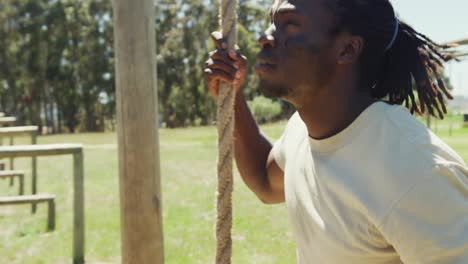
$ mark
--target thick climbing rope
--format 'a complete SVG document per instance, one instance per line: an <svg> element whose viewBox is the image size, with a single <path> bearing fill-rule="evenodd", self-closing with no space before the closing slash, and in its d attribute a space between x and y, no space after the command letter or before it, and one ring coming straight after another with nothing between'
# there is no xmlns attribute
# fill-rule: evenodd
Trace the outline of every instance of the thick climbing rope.
<svg viewBox="0 0 468 264"><path fill-rule="evenodd" d="M217 103L218 144L218 161L217 170L218 180L217 203L217 210L216 237L217 241L216 254L216 264L227 264L231 263L232 247L231 231L232 225L232 200L231 200L233 188L233 142L234 120L234 112L235 92L232 86L225 83L221 83ZM236 29L237 17L236 11L237 5L237 0L221 0L220 13L220 22L222 35L228 44L229 48L234 48L237 41L237 27Z"/></svg>

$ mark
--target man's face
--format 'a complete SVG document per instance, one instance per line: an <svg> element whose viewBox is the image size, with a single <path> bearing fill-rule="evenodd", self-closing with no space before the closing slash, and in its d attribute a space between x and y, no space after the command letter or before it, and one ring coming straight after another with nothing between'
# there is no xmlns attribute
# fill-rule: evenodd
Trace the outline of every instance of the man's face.
<svg viewBox="0 0 468 264"><path fill-rule="evenodd" d="M330 33L333 23L333 17L321 0L275 0L271 10L271 24L259 41L262 48L257 57L258 61L256 69L261 81L261 87L266 95L282 98L294 104L299 104L318 93L331 77L334 71L336 63L333 59L332 52L333 39Z"/></svg>

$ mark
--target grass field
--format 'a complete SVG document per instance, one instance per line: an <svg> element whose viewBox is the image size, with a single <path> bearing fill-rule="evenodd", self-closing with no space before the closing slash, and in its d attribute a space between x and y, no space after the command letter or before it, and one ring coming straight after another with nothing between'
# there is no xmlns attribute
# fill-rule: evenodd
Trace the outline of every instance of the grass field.
<svg viewBox="0 0 468 264"><path fill-rule="evenodd" d="M215 243L214 236L216 172L216 129L212 127L182 129L160 129L163 200L164 231L166 263L213 263ZM46 233L46 207L41 204L36 215L31 215L29 205L0 207L0 263L20 264L57 263L70 263L71 250L72 198L72 165L71 157L39 158L38 191L57 194L57 228L54 232ZM86 247L87 263L119 263L120 245L119 208L116 138L114 133L84 134L45 136L39 138L39 144L68 142L72 143L83 143L85 147ZM234 208L233 247L233 263L295 263L295 247L293 238L289 229L285 205L267 206L258 201L236 175L233 199ZM453 125L449 137L449 121L438 122L438 134L468 162L468 128L460 128L460 116L449 120ZM261 127L272 139L279 138L285 123L278 123ZM15 162L16 167L27 170L26 189L30 194L30 159L20 159ZM0 181L0 195L16 195L17 187L9 187L8 180ZM18 138L17 143L28 143L27 138Z"/></svg>

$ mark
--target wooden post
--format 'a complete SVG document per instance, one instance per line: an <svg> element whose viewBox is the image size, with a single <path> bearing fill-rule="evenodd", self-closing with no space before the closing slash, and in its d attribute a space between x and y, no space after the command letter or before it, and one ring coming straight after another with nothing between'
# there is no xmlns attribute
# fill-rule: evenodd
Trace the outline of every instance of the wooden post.
<svg viewBox="0 0 468 264"><path fill-rule="evenodd" d="M157 113L158 109L155 49L155 6L153 0L114 0L114 32L116 59L117 115L120 191L122 264L131 264L164 263L162 219L162 203L160 187L159 143L158 134L158 124Z"/></svg>
<svg viewBox="0 0 468 264"><path fill-rule="evenodd" d="M18 175L19 179L19 195L24 195L24 174L22 173Z"/></svg>
<svg viewBox="0 0 468 264"><path fill-rule="evenodd" d="M10 170L14 170L14 159L12 158L10 158ZM14 136L10 136L10 145L14 145Z"/></svg>
<svg viewBox="0 0 468 264"><path fill-rule="evenodd" d="M14 170L14 158L10 158L10 163L9 168L10 170ZM14 145L14 136L10 136L10 145ZM13 186L14 182L14 180L12 177L10 181L10 186Z"/></svg>
<svg viewBox="0 0 468 264"><path fill-rule="evenodd" d="M56 218L55 209L55 202L53 199L48 201L48 222L47 227L48 231L51 231L55 229L55 216Z"/></svg>
<svg viewBox="0 0 468 264"><path fill-rule="evenodd" d="M73 174L74 180L73 185L74 183L74 197L73 201L74 205L73 223L74 227L73 244L73 264L80 264L84 263L84 246L85 237L84 214L84 180L83 173L84 175L83 154L81 149L80 151L73 154L74 173Z"/></svg>
<svg viewBox="0 0 468 264"><path fill-rule="evenodd" d="M6 168L5 169L5 164L3 163L0 163L0 170L5 170ZM0 136L0 146L4 145L3 144L3 138L4 137ZM1 162L1 159L0 161Z"/></svg>
<svg viewBox="0 0 468 264"><path fill-rule="evenodd" d="M32 158L32 184L31 182L32 193L30 194L35 195L37 192L37 158L38 157L34 156ZM32 145L36 145L37 143L37 131L33 131L31 135L31 143ZM36 212L36 208L37 208L35 203L33 203L32 206L32 212L33 214Z"/></svg>

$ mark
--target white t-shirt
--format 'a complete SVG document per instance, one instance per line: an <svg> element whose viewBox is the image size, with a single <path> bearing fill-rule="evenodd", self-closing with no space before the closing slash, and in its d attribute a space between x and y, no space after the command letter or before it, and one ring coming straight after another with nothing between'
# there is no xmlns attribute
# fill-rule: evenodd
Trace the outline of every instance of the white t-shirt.
<svg viewBox="0 0 468 264"><path fill-rule="evenodd" d="M296 238L298 263L316 264L394 264L398 263L415 264L468 264L468 169L461 157L417 120L403 107L377 102L366 109L350 126L335 136L322 140L314 140L308 136L307 128L297 113L292 116L281 138L275 143L272 151L276 162L284 172L285 196L291 224Z"/></svg>

